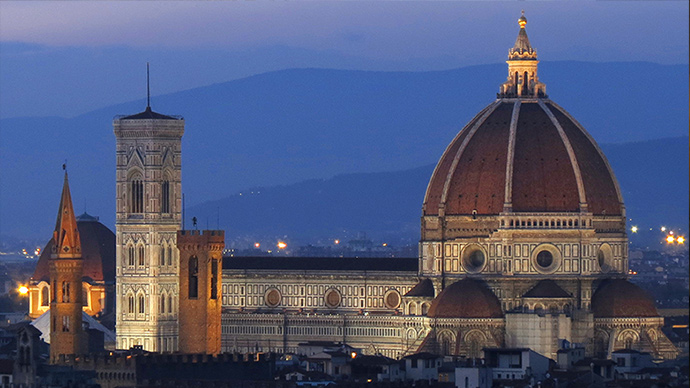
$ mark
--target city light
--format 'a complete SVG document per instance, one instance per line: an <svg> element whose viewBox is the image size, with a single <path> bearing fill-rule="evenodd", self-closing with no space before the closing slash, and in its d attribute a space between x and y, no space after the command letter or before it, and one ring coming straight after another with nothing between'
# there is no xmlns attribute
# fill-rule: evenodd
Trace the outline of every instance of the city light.
<svg viewBox="0 0 690 388"><path fill-rule="evenodd" d="M684 244L685 239L684 238L683 236L678 236L676 240L678 244Z"/></svg>
<svg viewBox="0 0 690 388"><path fill-rule="evenodd" d="M672 244L675 240L675 239L672 235L668 235L666 238L666 240L668 244Z"/></svg>
<svg viewBox="0 0 690 388"><path fill-rule="evenodd" d="M26 295L28 293L28 289L27 287L22 285L18 288L18 292L22 295Z"/></svg>
<svg viewBox="0 0 690 388"><path fill-rule="evenodd" d="M336 239L334 242L336 245L340 243L340 240Z"/></svg>
<svg viewBox="0 0 690 388"><path fill-rule="evenodd" d="M353 359L357 357L357 353L355 352L351 352L351 358Z"/></svg>
<svg viewBox="0 0 690 388"><path fill-rule="evenodd" d="M281 241L279 243L278 241L277 247L280 249L285 249L287 246L287 244Z"/></svg>
<svg viewBox="0 0 690 388"><path fill-rule="evenodd" d="M665 232L666 231L666 227L664 226L662 226L661 229L662 232Z"/></svg>
<svg viewBox="0 0 690 388"><path fill-rule="evenodd" d="M638 227L636 226L632 226L631 228L631 232L633 233L637 233L638 231Z"/></svg>
<svg viewBox="0 0 690 388"><path fill-rule="evenodd" d="M254 245L255 248L260 248L260 243L258 242L257 241Z"/></svg>

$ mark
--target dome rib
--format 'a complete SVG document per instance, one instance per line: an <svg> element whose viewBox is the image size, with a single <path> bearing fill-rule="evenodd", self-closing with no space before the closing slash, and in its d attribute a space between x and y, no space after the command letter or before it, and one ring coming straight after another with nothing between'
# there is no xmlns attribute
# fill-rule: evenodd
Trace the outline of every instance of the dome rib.
<svg viewBox="0 0 690 388"><path fill-rule="evenodd" d="M444 184L440 203L439 205L445 209L447 202L447 194L452 180L457 170L458 163L468 144L479 128L485 123L487 118L491 116L494 111L501 105L501 101L496 101L489 106L489 108L473 126L464 139L454 158L449 171L446 177Z"/></svg>
<svg viewBox="0 0 690 388"><path fill-rule="evenodd" d="M515 143L518 119L521 106L521 101L517 99L513 107L513 111L511 117L506 163L506 170L504 202L504 211L512 211L512 183L515 149Z"/></svg>
<svg viewBox="0 0 690 388"><path fill-rule="evenodd" d="M605 155L586 129L564 109L553 101L547 103L555 108L554 117L561 115L565 118L563 128L566 135L570 138L583 175L589 179L583 179L583 186L588 198L588 211L595 214L620 215L625 217L625 208L621 190L615 175ZM616 198L609 198L611 191L615 192ZM603 162L604 166L597 165L599 160ZM583 141L578 141L577 137L584 137ZM573 129L568 123L572 123ZM603 170L607 172L602 174Z"/></svg>
<svg viewBox="0 0 690 388"><path fill-rule="evenodd" d="M538 100L538 104L551 120L557 131L568 153L575 177L577 183L578 193L580 204L580 211L587 211L587 203L583 180L580 168L572 146L562 127L559 122L551 111L542 100Z"/></svg>
<svg viewBox="0 0 690 388"><path fill-rule="evenodd" d="M439 178L448 174L452 161L448 156L457 153L457 148L461 145L469 130L482 116L485 112L491 108L492 103L484 108L469 122L458 133L447 147L444 152L439 162L436 166L428 183L422 210L424 215L438 215L441 202L440 201L443 191L443 187Z"/></svg>
<svg viewBox="0 0 690 388"><path fill-rule="evenodd" d="M515 156L513 169L512 202L514 212L579 212L579 197L577 193L577 186L571 162L561 138L553 124L540 106L536 102L522 103L518 121L515 148Z"/></svg>

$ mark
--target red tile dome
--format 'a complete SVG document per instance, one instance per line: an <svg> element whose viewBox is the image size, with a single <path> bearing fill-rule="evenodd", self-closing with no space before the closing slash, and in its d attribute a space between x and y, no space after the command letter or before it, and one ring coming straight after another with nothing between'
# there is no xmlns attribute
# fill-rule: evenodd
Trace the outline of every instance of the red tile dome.
<svg viewBox="0 0 690 388"><path fill-rule="evenodd" d="M585 209L596 215L623 215L624 211L619 188L613 173L600 149L591 137L564 109L547 99L528 99L502 98L491 104L471 120L449 145L435 169L426 192L423 210L425 215L496 215L503 211L524 212L577 212Z"/></svg>
<svg viewBox="0 0 690 388"><path fill-rule="evenodd" d="M592 297L591 306L594 317L599 318L658 317L659 315L652 297L646 292L638 286L624 279L609 279L601 283Z"/></svg>
<svg viewBox="0 0 690 388"><path fill-rule="evenodd" d="M446 287L432 302L427 315L433 318L499 318L503 317L501 305L495 294L485 285L481 282L470 278L465 278Z"/></svg>
<svg viewBox="0 0 690 388"><path fill-rule="evenodd" d="M77 228L79 232L81 243L83 263L83 276L85 281L107 282L114 283L115 279L115 235L106 226L99 222L97 218L84 213L76 218L77 222ZM54 242L52 237L43 250L38 261L33 275L31 280L38 282L44 280L48 282L50 278L49 271L49 260Z"/></svg>

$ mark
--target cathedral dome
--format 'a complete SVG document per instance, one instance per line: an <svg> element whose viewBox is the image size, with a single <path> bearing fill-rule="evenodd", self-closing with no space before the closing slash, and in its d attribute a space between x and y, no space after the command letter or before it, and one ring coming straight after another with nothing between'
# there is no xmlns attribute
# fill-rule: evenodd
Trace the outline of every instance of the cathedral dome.
<svg viewBox="0 0 690 388"><path fill-rule="evenodd" d="M84 280L99 282L115 282L115 235L106 226L99 222L97 218L84 213L76 218L77 222L77 228L79 232L81 243L83 263L83 274ZM49 261L54 243L52 237L43 250L38 261L33 275L31 279L34 281L49 281L50 276L49 271Z"/></svg>
<svg viewBox="0 0 690 388"><path fill-rule="evenodd" d="M481 282L469 278L465 278L446 287L432 302L427 315L433 318L499 318L503 317L502 309L499 300L491 290Z"/></svg>
<svg viewBox="0 0 690 388"><path fill-rule="evenodd" d="M624 216L623 202L617 182L605 157L596 143L583 127L561 107L547 98L544 85L537 76L536 50L531 47L524 28L526 20L520 19L520 33L514 47L509 50L509 78L501 87L498 99L479 112L458 134L447 148L437 165L427 188L423 208L424 216L467 215L496 215L502 212L590 212L596 215Z"/></svg>
<svg viewBox="0 0 690 388"><path fill-rule="evenodd" d="M595 318L659 317L659 315L652 297L648 295L645 291L638 286L624 279L609 279L601 283L592 297L591 305L593 314Z"/></svg>

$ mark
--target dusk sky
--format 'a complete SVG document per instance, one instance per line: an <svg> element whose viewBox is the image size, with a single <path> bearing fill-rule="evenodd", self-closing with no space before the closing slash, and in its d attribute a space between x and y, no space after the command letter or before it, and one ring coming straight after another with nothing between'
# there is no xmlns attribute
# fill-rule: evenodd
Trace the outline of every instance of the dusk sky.
<svg viewBox="0 0 690 388"><path fill-rule="evenodd" d="M152 62L152 94L157 95L225 81L273 70L300 67L317 67L368 70L438 70L504 61L516 33L516 20L524 8L528 19L528 32L543 61L575 60L590 61L646 61L664 64L679 64L688 62L688 1L522 2L348 2L244 1L191 2L79 1L1 1L0 9L0 117L37 116L53 115L69 117L108 105L141 98L144 91L145 62Z"/></svg>

